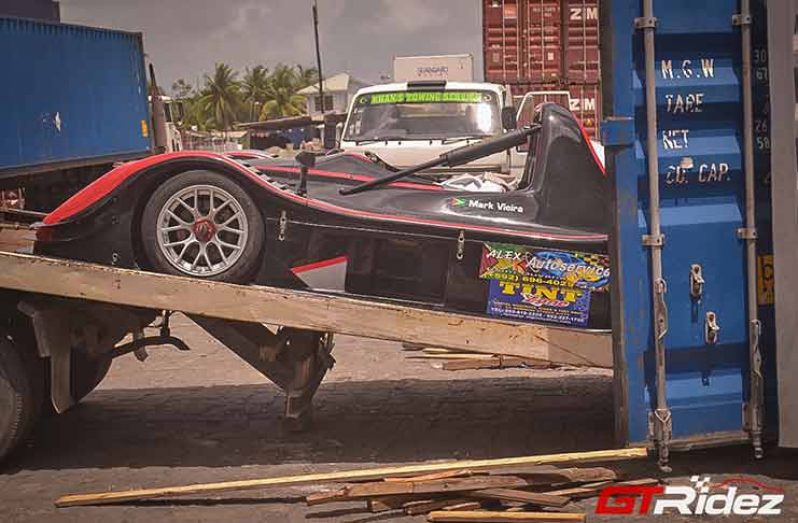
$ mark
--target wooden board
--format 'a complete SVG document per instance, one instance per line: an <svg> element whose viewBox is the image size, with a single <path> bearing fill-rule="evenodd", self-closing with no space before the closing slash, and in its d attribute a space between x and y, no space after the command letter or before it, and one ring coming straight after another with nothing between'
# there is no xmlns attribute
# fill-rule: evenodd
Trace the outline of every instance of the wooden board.
<svg viewBox="0 0 798 523"><path fill-rule="evenodd" d="M559 328L409 307L404 305L269 287L236 285L42 257L0 252L0 287L24 291L155 309L172 310L218 318L278 325L380 339L419 343L424 345L476 351L497 352L567 364L612 367L611 344L608 333L585 331L570 332Z"/></svg>
<svg viewBox="0 0 798 523"><path fill-rule="evenodd" d="M411 481L397 482L380 481L376 482L351 484L337 490L312 494L306 497L307 506L313 506L327 503L355 501L375 497L406 495L448 494L454 492L462 492L482 490L517 488L527 486L527 482L520 477L483 475L463 478L452 478L415 482Z"/></svg>
<svg viewBox="0 0 798 523"><path fill-rule="evenodd" d="M528 504L536 505L542 507L562 507L569 503L570 499L568 497L548 494L501 488L495 488L469 492L467 496L482 499L490 499L502 501L518 502Z"/></svg>
<svg viewBox="0 0 798 523"><path fill-rule="evenodd" d="M124 491L69 495L59 498L55 504L59 507L114 503L127 501L235 491L282 486L288 486L371 479L381 479L392 476L419 475L450 470L485 470L527 465L570 464L590 462L600 462L644 458L648 456L648 451L642 447L625 449L492 459L478 460L466 460L443 463L431 463L369 469L342 471L282 477L275 477L167 487L130 490Z"/></svg>

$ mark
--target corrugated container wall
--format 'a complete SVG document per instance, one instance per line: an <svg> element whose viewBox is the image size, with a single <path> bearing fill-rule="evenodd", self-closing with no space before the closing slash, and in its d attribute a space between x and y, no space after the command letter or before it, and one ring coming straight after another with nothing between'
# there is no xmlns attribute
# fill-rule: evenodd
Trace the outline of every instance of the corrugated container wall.
<svg viewBox="0 0 798 523"><path fill-rule="evenodd" d="M0 18L0 48L6 51L0 57L0 68L3 72L3 80L0 84L0 98L4 101L0 123L0 177L5 178L18 172L25 173L46 167L63 168L117 161L146 155L150 153L149 118L141 34L10 18Z"/></svg>
<svg viewBox="0 0 798 523"><path fill-rule="evenodd" d="M570 101L562 98L593 135L597 131L600 112L600 80L598 0L483 0L483 46L486 81L509 85L516 96L528 91L570 91Z"/></svg>

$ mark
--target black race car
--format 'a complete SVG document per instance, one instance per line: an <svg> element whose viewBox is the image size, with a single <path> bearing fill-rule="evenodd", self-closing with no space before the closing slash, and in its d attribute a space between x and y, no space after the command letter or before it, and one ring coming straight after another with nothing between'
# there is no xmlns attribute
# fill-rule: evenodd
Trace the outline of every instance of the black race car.
<svg viewBox="0 0 798 523"><path fill-rule="evenodd" d="M50 213L38 229L35 253L117 266L240 283L250 283L404 302L417 306L587 328L609 328L607 236L610 222L610 185L582 127L568 111L552 103L539 106L532 126L453 151L411 169L399 171L370 156L342 153L315 158L305 153L292 160L265 158L232 158L207 152L184 152L158 155L117 167ZM524 172L514 191L468 192L437 184L424 174L428 169L461 165L483 156L521 146L530 148Z"/></svg>

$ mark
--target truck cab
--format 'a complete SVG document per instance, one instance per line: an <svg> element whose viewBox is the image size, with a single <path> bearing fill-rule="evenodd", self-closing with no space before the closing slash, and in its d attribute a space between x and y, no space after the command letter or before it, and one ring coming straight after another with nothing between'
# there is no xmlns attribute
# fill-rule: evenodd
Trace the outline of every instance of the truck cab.
<svg viewBox="0 0 798 523"><path fill-rule="evenodd" d="M352 103L343 130L340 148L349 152L373 153L388 164L397 168L404 168L422 163L453 149L477 142L488 137L499 135L515 127L515 114L508 91L503 86L487 83L436 80L432 81L413 81L385 84L359 89ZM459 168L464 171L484 171L510 173L523 167L523 155L516 151L498 153Z"/></svg>

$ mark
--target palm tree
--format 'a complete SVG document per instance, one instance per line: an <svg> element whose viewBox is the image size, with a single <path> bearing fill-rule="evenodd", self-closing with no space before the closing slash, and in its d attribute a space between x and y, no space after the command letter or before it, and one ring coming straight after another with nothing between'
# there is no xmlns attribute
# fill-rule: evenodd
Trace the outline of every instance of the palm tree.
<svg viewBox="0 0 798 523"><path fill-rule="evenodd" d="M318 69L314 67L305 68L304 66L298 65L297 68L297 73L301 89L310 85L314 85L318 84L319 78Z"/></svg>
<svg viewBox="0 0 798 523"><path fill-rule="evenodd" d="M205 75L205 85L201 92L199 103L209 116L216 128L224 131L229 130L236 121L237 111L240 105L240 86L237 80L237 74L229 65L217 62L213 76Z"/></svg>
<svg viewBox="0 0 798 523"><path fill-rule="evenodd" d="M180 78L172 84L172 92L175 98L184 99L190 97L194 91L194 87L184 79Z"/></svg>
<svg viewBox="0 0 798 523"><path fill-rule="evenodd" d="M260 115L261 120L291 116L297 116L305 113L304 98L296 93L302 88L300 76L294 67L279 64L269 78L268 86L266 90L265 102Z"/></svg>
<svg viewBox="0 0 798 523"><path fill-rule="evenodd" d="M260 112L256 107L265 103L269 80L268 69L260 64L251 69L247 68L241 84L242 101L247 105L247 112L246 117L247 121L252 121L259 116Z"/></svg>

